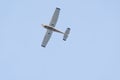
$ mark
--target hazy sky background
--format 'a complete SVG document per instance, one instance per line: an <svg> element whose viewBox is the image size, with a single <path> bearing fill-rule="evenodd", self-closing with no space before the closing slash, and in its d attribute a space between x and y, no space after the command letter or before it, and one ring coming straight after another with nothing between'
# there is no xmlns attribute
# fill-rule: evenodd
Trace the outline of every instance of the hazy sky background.
<svg viewBox="0 0 120 80"><path fill-rule="evenodd" d="M0 80L120 80L120 0L62 0L58 1L54 0L0 0ZM58 22L56 26L59 30L65 31L68 25L71 29L71 34L66 42L62 41L63 35L56 33L54 33L46 48L41 47L41 43L43 39L46 30L40 26L42 23L49 24L54 11L56 7L60 7L61 10Z"/></svg>

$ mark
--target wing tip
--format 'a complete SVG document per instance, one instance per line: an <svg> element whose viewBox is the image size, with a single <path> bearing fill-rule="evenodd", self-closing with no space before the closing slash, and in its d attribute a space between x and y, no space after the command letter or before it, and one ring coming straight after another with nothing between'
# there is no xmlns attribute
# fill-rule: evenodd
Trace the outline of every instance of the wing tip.
<svg viewBox="0 0 120 80"><path fill-rule="evenodd" d="M60 8L57 7L55 8L60 10Z"/></svg>
<svg viewBox="0 0 120 80"><path fill-rule="evenodd" d="M65 41L66 41L66 39L62 39Z"/></svg>
<svg viewBox="0 0 120 80"><path fill-rule="evenodd" d="M45 48L45 45L41 45L41 46Z"/></svg>
<svg viewBox="0 0 120 80"><path fill-rule="evenodd" d="M70 31L70 28L66 28L69 29Z"/></svg>

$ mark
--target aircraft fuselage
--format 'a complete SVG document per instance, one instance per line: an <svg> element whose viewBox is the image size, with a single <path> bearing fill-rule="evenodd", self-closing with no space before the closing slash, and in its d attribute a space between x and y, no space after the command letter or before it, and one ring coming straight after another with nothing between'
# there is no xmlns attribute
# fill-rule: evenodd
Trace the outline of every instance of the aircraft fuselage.
<svg viewBox="0 0 120 80"><path fill-rule="evenodd" d="M57 32L64 34L64 33L59 30L54 28L54 27L47 25L42 24L43 27L50 30Z"/></svg>

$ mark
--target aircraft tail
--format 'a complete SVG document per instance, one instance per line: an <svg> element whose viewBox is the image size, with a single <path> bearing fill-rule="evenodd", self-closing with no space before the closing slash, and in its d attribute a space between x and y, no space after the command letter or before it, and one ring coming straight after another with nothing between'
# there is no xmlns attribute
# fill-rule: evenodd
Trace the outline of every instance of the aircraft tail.
<svg viewBox="0 0 120 80"><path fill-rule="evenodd" d="M70 32L70 28L67 28L64 34L63 39L65 41L66 41Z"/></svg>

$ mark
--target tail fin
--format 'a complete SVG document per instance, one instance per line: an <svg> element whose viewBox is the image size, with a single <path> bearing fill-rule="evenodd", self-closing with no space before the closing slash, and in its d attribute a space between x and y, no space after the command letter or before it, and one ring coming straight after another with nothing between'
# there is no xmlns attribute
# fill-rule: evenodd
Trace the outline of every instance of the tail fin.
<svg viewBox="0 0 120 80"><path fill-rule="evenodd" d="M65 42L66 40L67 39L70 32L70 28L67 28L64 34L63 39Z"/></svg>

